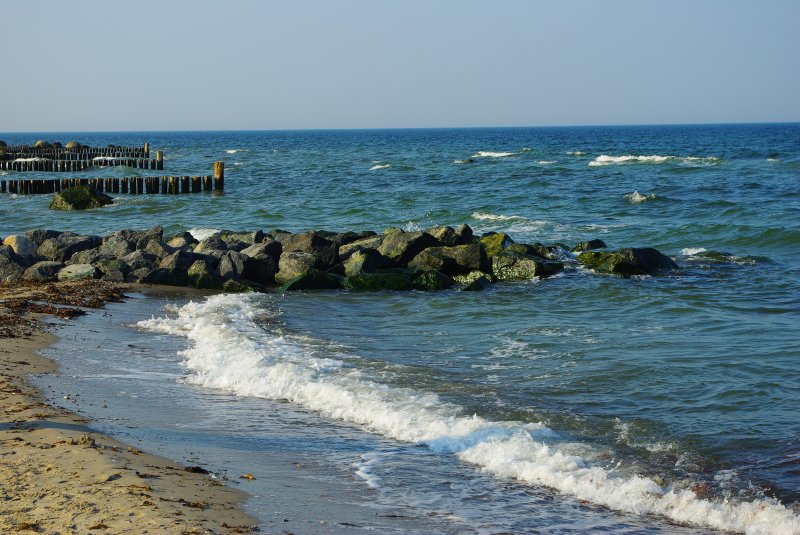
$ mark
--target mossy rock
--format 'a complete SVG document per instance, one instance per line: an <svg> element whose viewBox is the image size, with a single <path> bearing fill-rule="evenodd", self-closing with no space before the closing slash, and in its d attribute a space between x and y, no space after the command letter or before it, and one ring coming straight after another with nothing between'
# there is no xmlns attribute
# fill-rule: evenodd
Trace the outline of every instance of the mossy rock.
<svg viewBox="0 0 800 535"><path fill-rule="evenodd" d="M223 291L230 293L264 293L268 291L266 287L262 285L252 281L241 279L230 279L224 283L222 287Z"/></svg>
<svg viewBox="0 0 800 535"><path fill-rule="evenodd" d="M563 270L564 265L560 262L549 260L536 256L529 255L513 250L506 250L492 258L493 266L493 271L498 280L503 281L514 281L529 280L535 277L544 278L555 274Z"/></svg>
<svg viewBox="0 0 800 535"><path fill-rule="evenodd" d="M490 258L497 255L515 242L505 233L493 233L483 236L479 241L484 245L487 254Z"/></svg>
<svg viewBox="0 0 800 535"><path fill-rule="evenodd" d="M218 274L210 268L205 260L197 260L187 269L187 276L189 284L194 287L200 289L219 289L222 285L222 281Z"/></svg>
<svg viewBox="0 0 800 535"><path fill-rule="evenodd" d="M288 281L279 288L278 292L283 292L303 290L338 289L342 287L339 278L333 275L312 268L305 273L294 278Z"/></svg>
<svg viewBox="0 0 800 535"><path fill-rule="evenodd" d="M87 186L75 186L62 191L55 194L50 204L49 208L55 210L81 210L97 208L111 204L113 204L113 199L107 195Z"/></svg>
<svg viewBox="0 0 800 535"><path fill-rule="evenodd" d="M581 252L598 249L603 249L608 248L606 244L603 240L597 239L593 239L593 240L582 242L578 244L572 248L571 252Z"/></svg>
<svg viewBox="0 0 800 535"><path fill-rule="evenodd" d="M437 291L451 288L455 283L451 278L438 271L423 271L412 277L412 285L414 289L422 291Z"/></svg>
<svg viewBox="0 0 800 535"><path fill-rule="evenodd" d="M467 286L479 279L482 278L486 279L489 283L495 282L495 278L493 274L489 273L485 273L480 271L473 271L469 273L464 275L459 275L453 276L453 280L458 284Z"/></svg>
<svg viewBox="0 0 800 535"><path fill-rule="evenodd" d="M399 271L394 272L374 273L362 273L357 275L346 277L343 281L342 286L346 289L365 292L384 291L406 291L414 289L412 278L407 272Z"/></svg>
<svg viewBox="0 0 800 535"><path fill-rule="evenodd" d="M615 251L588 251L581 253L578 257L578 262L598 271L617 274L625 276L652 274L678 269L678 265L671 259L654 248L626 248Z"/></svg>
<svg viewBox="0 0 800 535"><path fill-rule="evenodd" d="M482 291L486 289L491 285L491 281L485 276L480 276L472 281L468 284L462 288L462 291Z"/></svg>
<svg viewBox="0 0 800 535"><path fill-rule="evenodd" d="M34 143L33 148L36 149L46 149L51 148L51 144L46 141L42 140L38 140Z"/></svg>
<svg viewBox="0 0 800 535"><path fill-rule="evenodd" d="M81 148L81 144L77 142L73 141L69 141L65 146L66 149L72 150Z"/></svg>

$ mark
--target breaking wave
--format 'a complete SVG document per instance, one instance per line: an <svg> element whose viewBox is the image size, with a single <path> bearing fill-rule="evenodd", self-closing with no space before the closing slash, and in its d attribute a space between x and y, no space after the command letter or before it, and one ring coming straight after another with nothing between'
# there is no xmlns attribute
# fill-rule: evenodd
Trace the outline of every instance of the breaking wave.
<svg viewBox="0 0 800 535"><path fill-rule="evenodd" d="M686 165L710 165L718 163L720 159L716 157L686 157L667 155L668 156L656 155L628 155L618 156L600 155L587 165L594 167L637 163L642 164L660 164L668 162L676 163Z"/></svg>

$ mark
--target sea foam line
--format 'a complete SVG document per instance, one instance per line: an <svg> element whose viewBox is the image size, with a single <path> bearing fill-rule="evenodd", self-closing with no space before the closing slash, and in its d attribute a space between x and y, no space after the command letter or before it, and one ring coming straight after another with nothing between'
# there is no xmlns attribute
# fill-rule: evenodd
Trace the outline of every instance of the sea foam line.
<svg viewBox="0 0 800 535"><path fill-rule="evenodd" d="M720 159L716 157L685 157L669 155L664 156L660 155L629 155L617 156L601 155L587 164L594 167L613 165L637 163L650 164L661 164L667 162L676 162L681 164L696 165L706 165L718 163Z"/></svg>
<svg viewBox="0 0 800 535"><path fill-rule="evenodd" d="M320 359L301 344L286 337L267 332L258 324L267 314L268 296L214 295L200 303L191 302L173 310L170 316L137 322L141 329L187 337L191 346L180 353L189 374L187 382L236 394L292 402L328 417L360 425L369 431L402 441L426 445L436 452L451 454L494 475L553 488L564 494L629 513L661 515L677 522L751 534L800 534L800 518L775 500L767 499L749 502L713 501L699 498L691 490L663 487L647 477L629 476L590 464L592 450L588 445L562 443L556 433L541 424L510 421L490 421L476 415L465 415L460 407L443 401L437 395L376 383L356 368L346 367L333 359Z"/></svg>

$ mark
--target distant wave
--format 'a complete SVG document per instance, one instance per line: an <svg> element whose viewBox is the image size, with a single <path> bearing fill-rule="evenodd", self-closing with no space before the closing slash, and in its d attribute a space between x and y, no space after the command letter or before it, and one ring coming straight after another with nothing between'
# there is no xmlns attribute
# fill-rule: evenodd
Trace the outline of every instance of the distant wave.
<svg viewBox="0 0 800 535"><path fill-rule="evenodd" d="M644 202L648 200L656 199L658 195L654 194L643 195L637 191L627 194L624 196L627 201L632 204L638 204Z"/></svg>
<svg viewBox="0 0 800 535"><path fill-rule="evenodd" d="M247 149L226 149L225 152L229 154L235 154L239 152L251 152Z"/></svg>
<svg viewBox="0 0 800 535"><path fill-rule="evenodd" d="M453 164L468 164L476 162L473 159L469 158L467 159L455 160L454 159Z"/></svg>
<svg viewBox="0 0 800 535"><path fill-rule="evenodd" d="M685 248L683 249L678 253L682 256L691 256L699 254L707 251L708 250L702 247L698 247L696 248Z"/></svg>
<svg viewBox="0 0 800 535"><path fill-rule="evenodd" d="M523 147L522 150L522 152L530 152L534 150L533 148L527 147Z"/></svg>
<svg viewBox="0 0 800 535"><path fill-rule="evenodd" d="M652 164L661 164L667 162L671 162L694 165L705 165L718 163L720 159L716 157L685 157L669 155L664 156L660 155L631 155L617 156L601 155L587 164L592 167L635 163Z"/></svg>
<svg viewBox="0 0 800 535"><path fill-rule="evenodd" d="M585 155L585 153L581 151L571 151L566 153L567 155L576 156L581 156Z"/></svg>
<svg viewBox="0 0 800 535"><path fill-rule="evenodd" d="M500 158L512 156L517 153L511 152L501 152L483 151L479 151L471 157L476 158Z"/></svg>
<svg viewBox="0 0 800 535"><path fill-rule="evenodd" d="M380 170L388 168L392 166L389 164L385 164L379 163L377 164L372 166L369 170L373 171L376 170Z"/></svg>
<svg viewBox="0 0 800 535"><path fill-rule="evenodd" d="M545 160L541 160L536 163L543 165L547 165L556 163L556 161Z"/></svg>
<svg viewBox="0 0 800 535"><path fill-rule="evenodd" d="M479 220L500 221L504 221L519 220L524 219L523 217L514 215L509 216L500 214L494 214L483 212L474 212L471 216L475 219Z"/></svg>

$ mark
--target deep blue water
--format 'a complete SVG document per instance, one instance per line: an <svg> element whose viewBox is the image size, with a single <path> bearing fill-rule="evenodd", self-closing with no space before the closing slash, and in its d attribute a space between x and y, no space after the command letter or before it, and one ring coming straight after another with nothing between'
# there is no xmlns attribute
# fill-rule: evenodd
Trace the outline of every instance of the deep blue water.
<svg viewBox="0 0 800 535"><path fill-rule="evenodd" d="M304 388L319 381L340 389L327 396L364 396L378 389L436 396L437 402L463 415L475 414L486 421L545 426L551 443L589 463L631 479L636 473L674 490L702 487L704 500L748 503L774 497L787 504L800 500L800 264L800 124L775 124L761 125L263 132L141 133L0 135L9 145L38 139L151 146L165 151L166 175L209 174L213 160L226 161L226 193L177 196L119 196L112 207L85 213L54 213L47 210L48 196L0 197L0 236L39 227L103 234L125 227L163 225L168 233L186 229L381 230L392 225L412 229L468 223L477 233L502 229L518 241L570 244L599 237L612 247L653 246L676 259L682 269L669 276L625 279L596 274L572 265L560 276L546 280L496 285L484 293L391 294L307 293L210 304L204 314L238 326L237 306L266 316L237 334L260 345L261 359L273 366L301 366L281 371ZM245 387L197 372L190 359L223 369L213 354L191 355L192 348L215 346L217 324L206 325L208 341L185 333L185 324L172 332L191 354L172 356L195 386L237 393L241 399L289 399L316 418L369 431L385 442L363 446L372 488L388 506L402 505L423 516L461 508L475 514L449 527L445 520L435 529L521 532L541 530L675 531L661 516L619 517L611 511L627 509L609 498L591 520L563 510L576 495L566 483L543 485L535 479L504 473L515 461L494 467L438 440L414 440L406 427L386 426L369 410L360 416L328 413L311 398L262 383ZM458 486L459 479L486 491L479 508ZM87 171L85 176L127 176L148 171L115 168ZM732 261L716 264L697 254L702 250L730 252ZM265 372L238 362L225 362L224 369L254 374ZM461 461L435 472L445 453ZM303 369L298 354L315 361L313 372ZM700 513L686 521L713 527ZM421 476L410 473L415 465L434 471ZM396 418L409 414L393 400ZM310 441L297 440L297 449L308 452ZM319 436L336 452L336 439ZM157 306L151 313L176 317Z"/></svg>

